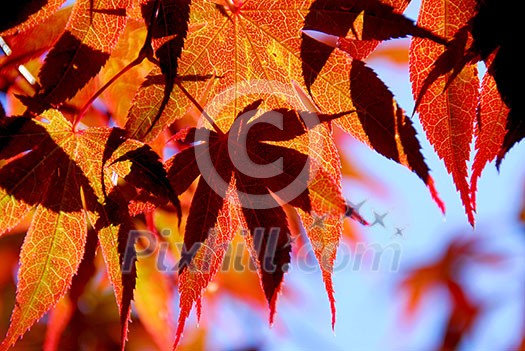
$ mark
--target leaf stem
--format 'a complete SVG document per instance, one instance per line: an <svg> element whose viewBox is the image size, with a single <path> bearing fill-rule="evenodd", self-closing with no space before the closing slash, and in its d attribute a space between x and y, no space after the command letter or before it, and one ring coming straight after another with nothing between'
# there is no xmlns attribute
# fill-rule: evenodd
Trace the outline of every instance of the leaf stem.
<svg viewBox="0 0 525 351"><path fill-rule="evenodd" d="M146 58L153 63L157 65L159 64L153 55L153 50L151 45L153 33L153 25L159 9L160 4L160 0L155 0L147 27L147 34L143 45L137 57L120 71L116 74L97 91L84 105L76 117L73 124L73 128L76 129L76 127L89 108L100 95L113 83L132 68L142 63Z"/></svg>
<svg viewBox="0 0 525 351"><path fill-rule="evenodd" d="M117 73L108 81L86 102L77 115L73 124L75 127L78 123L86 113L89 108L100 95L110 86L118 79L132 68L140 64L145 58L139 56L135 60L131 62L121 70Z"/></svg>
<svg viewBox="0 0 525 351"><path fill-rule="evenodd" d="M212 127L217 133L218 134L222 136L224 133L218 126L215 122L207 113L200 104L184 87L179 80L176 83L177 85L186 96L195 106L201 113L206 120L210 123Z"/></svg>

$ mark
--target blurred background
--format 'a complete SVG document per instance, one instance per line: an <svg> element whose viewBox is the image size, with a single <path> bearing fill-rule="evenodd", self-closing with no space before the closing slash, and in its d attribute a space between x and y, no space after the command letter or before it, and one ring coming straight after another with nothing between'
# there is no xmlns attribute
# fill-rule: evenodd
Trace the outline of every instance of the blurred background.
<svg viewBox="0 0 525 351"><path fill-rule="evenodd" d="M444 217L420 179L405 168L384 158L339 131L335 131L343 164L345 196L372 225L365 227L348 219L333 274L337 309L335 330L331 328L330 306L321 275L307 241L297 246L295 260L285 279L284 289L279 301L274 326L268 325L268 309L254 272L221 272L206 291L200 323L193 313L187 322L181 345L182 350L443 350L516 350L525 348L525 166L525 143L516 145L504 159L499 174L493 163L487 166L479 182L475 230L470 226L451 178L427 141L416 114L412 119L438 191L448 210ZM113 295L104 274L93 268L94 273L85 291L62 301L17 344L16 350L40 349L45 342L48 348L111 350L118 346L119 330L118 317ZM137 288L127 350L154 350L171 349L178 312L176 282L172 275L155 270L153 257L139 261ZM384 42L367 61L394 94L401 106L410 113L414 106L408 74L408 38ZM24 235L22 224L19 231L0 239L0 331L5 334L14 302L17 257ZM415 20L421 2L412 0L405 14ZM158 228L169 221L169 214L158 212L155 219ZM98 254L93 264L99 268L103 263ZM55 327L51 330L45 326L51 321ZM3 95L2 104L9 102ZM60 323L61 318L70 324Z"/></svg>

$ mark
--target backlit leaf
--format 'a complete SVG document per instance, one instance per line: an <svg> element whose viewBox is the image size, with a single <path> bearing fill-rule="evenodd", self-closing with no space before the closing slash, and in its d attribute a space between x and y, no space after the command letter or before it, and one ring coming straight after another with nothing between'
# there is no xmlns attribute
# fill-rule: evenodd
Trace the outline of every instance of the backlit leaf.
<svg viewBox="0 0 525 351"><path fill-rule="evenodd" d="M472 167L471 188L472 203L476 205L476 200L477 182L486 164L494 160L500 151L505 133L505 123L509 110L502 100L497 89L495 81L491 74L487 72L483 77L479 107L478 123L476 131L476 141L475 145L476 153Z"/></svg>
<svg viewBox="0 0 525 351"><path fill-rule="evenodd" d="M30 59L40 56L49 50L62 33L65 27L71 13L71 5L55 13L42 23L24 32L8 37L4 37L4 39L11 49L11 55L0 57L0 62L1 70L16 70L18 65L26 62Z"/></svg>
<svg viewBox="0 0 525 351"><path fill-rule="evenodd" d="M333 51L337 47L341 47L356 59L365 59L382 40L404 37L408 35L431 39L442 43L446 41L431 32L414 24L414 22L401 14L409 3L403 0L391 1L392 5L376 0L356 0L352 1L330 0L317 0L312 3L309 12L304 21L304 31L315 31L335 36L338 40L334 42L334 46L319 42L307 34L303 34L301 49L302 66L306 85L308 89L312 85Z"/></svg>
<svg viewBox="0 0 525 351"><path fill-rule="evenodd" d="M519 84L521 80L516 78L516 72L520 72L520 62L516 44L516 34L521 29L519 14L518 3L510 1L506 2L489 0L480 2L478 11L473 20L472 34L474 39L473 50L481 55L481 59L486 61L494 53L489 69L495 80L500 96L509 109L506 126L506 131L503 143L497 157L496 165L499 166L504 156L514 145L525 137L525 128L524 113Z"/></svg>
<svg viewBox="0 0 525 351"><path fill-rule="evenodd" d="M226 127L232 117L238 115L242 108L257 98L263 98L266 90L285 92L283 97L289 97L285 88L298 84L297 90L309 91L321 113L334 113L357 110L352 98L350 73L352 61L345 52L335 49L322 67L310 67L319 77L313 85L304 83L303 73L302 48L304 37L302 33L305 16L321 14L321 10L311 9L313 1L284 1L215 3L201 0L191 2L189 30L182 54L178 61L178 74L185 91L176 86L165 112L156 125L157 131L154 135L185 114L192 104L187 96L207 96L216 98L216 102L205 104L206 113L214 116L218 124L225 123ZM138 101L144 101L139 108L150 110L139 114L150 114L144 123L149 126L161 101L159 97L164 83L158 73L149 76L144 86L157 92L145 93ZM345 130L361 141L373 147L356 113L345 116ZM270 109L283 107L283 100L273 96L265 101L265 105ZM205 84L203 77L218 77L210 84ZM257 91L251 87L261 82L267 86ZM388 130L384 140L391 139L395 132ZM383 115L376 115L377 122L382 123ZM230 95L235 103L224 102ZM405 6L407 2L400 2L397 6ZM419 154L419 150L412 150L411 153ZM288 23L284 27L275 23ZM388 153L397 152L395 148ZM395 18L404 18L395 14ZM426 184L432 186L430 180Z"/></svg>
<svg viewBox="0 0 525 351"><path fill-rule="evenodd" d="M196 303L198 315L202 292L215 274L223 258L225 247L231 240L234 233L240 229L245 237L250 253L256 264L262 288L270 308L270 323L273 322L277 298L280 291L284 275L290 263L291 245L291 235L286 214L280 204L287 203L302 210L308 215L314 210L325 211L342 222L345 209L345 204L340 193L340 168L333 162L326 163L325 168L313 169L307 156L312 153L308 140L296 140L307 135L306 131L321 128L325 138L329 137L326 127L320 124L340 117L346 114L328 115L301 112L301 116L295 110L279 109L257 115L262 102L258 100L244 108L225 135L215 124L213 130L191 128L183 131L176 136L181 142L198 142L176 154L168 163L168 176L173 185L181 178L180 186L172 186L181 193L200 175L188 216L184 237L184 246L179 266L181 281L181 311L177 333L177 344L183 331L184 323L192 306ZM323 267L331 303L333 299L330 274L337 243L341 233L340 225L334 232L335 240L326 238L332 243L327 265ZM314 160L325 163L325 152L338 161L336 150L313 141L319 154L313 156ZM249 160L253 162L251 170L241 169ZM332 166L337 177L331 177L328 171ZM259 166L264 166L264 171L252 172ZM287 146L296 145L296 149Z"/></svg>
<svg viewBox="0 0 525 351"><path fill-rule="evenodd" d="M180 311L177 330L177 338L174 344L178 344L183 332L185 323L193 306L196 306L199 320L201 312L201 301L204 290L212 280L218 271L222 263L228 246L233 238L236 229L239 225L237 216L232 216L235 211L233 207L237 201L232 201L225 201L217 216L216 224L210 231L208 236L204 242L199 246L194 258L188 268L183 271L179 278L180 304ZM234 193L230 192L229 197L234 196Z"/></svg>
<svg viewBox="0 0 525 351"><path fill-rule="evenodd" d="M60 341L63 333L70 321L77 307L78 300L83 293L88 283L95 273L94 259L98 241L96 234L93 230L89 230L87 236L83 259L79 266L76 275L72 278L71 287L67 295L62 297L49 315L44 346L45 351L59 350Z"/></svg>
<svg viewBox="0 0 525 351"><path fill-rule="evenodd" d="M71 98L91 79L97 74L108 59L127 23L126 9L130 4L130 0L111 1L107 0L80 0L75 3L66 29L46 57L45 62L39 74L39 80L41 88L35 96L36 101L45 106L59 104Z"/></svg>
<svg viewBox="0 0 525 351"><path fill-rule="evenodd" d="M6 36L22 32L42 22L52 15L61 7L65 0L25 0L17 2L3 3L0 10L0 36Z"/></svg>
<svg viewBox="0 0 525 351"><path fill-rule="evenodd" d="M178 72L178 60L181 55L188 28L190 5L190 0L164 0L159 3L158 12L150 29L152 38L151 44L159 61L160 70L162 74L162 78L157 75L158 69L152 70L147 79L147 84L142 85L129 112L126 129L130 130L134 138L148 141L154 139L162 129L156 126L168 107L170 96L173 89ZM143 14L146 18L151 14L147 11Z"/></svg>
<svg viewBox="0 0 525 351"><path fill-rule="evenodd" d="M470 158L470 144L472 140L478 97L479 96L477 70L475 65L467 64L448 85L445 91L450 73L435 79L421 98L418 107L419 117L428 138L439 156L443 160L448 171L451 175L460 194L469 222L474 226L474 209L469 193L467 162ZM438 3L428 0L424 0L418 19L418 24L446 38L452 38L460 28L466 24L474 14L476 5L474 0L463 1L454 6L448 1ZM417 100L436 59L446 50L443 45L430 41L412 37L410 52L410 75L413 93Z"/></svg>
<svg viewBox="0 0 525 351"><path fill-rule="evenodd" d="M17 296L18 306L13 312L10 329L3 345L9 347L66 293L83 256L88 223L97 231L117 300L122 313L123 341L125 340L135 277L133 265L128 273L121 270L128 245L128 236L133 226L125 201L113 182L114 175L130 181L134 186L148 190L148 181L135 182L141 169L148 166L153 173L160 168L164 172L159 159L130 157L134 150L141 154L149 154L142 143L127 139L124 131L110 128L93 128L77 131L57 110L48 110L42 114L41 121L17 117L2 117L0 157L7 160L0 170L5 175L0 180L1 195L0 212L3 223L8 228L13 227L31 208L36 207L31 226L23 246ZM159 180L165 173L156 174ZM170 189L169 183L160 181L166 186Z"/></svg>

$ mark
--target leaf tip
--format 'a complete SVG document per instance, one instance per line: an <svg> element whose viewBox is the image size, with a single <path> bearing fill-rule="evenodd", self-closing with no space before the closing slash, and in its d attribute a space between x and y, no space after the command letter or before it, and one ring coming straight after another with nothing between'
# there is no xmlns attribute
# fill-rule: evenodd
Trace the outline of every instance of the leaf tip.
<svg viewBox="0 0 525 351"><path fill-rule="evenodd" d="M172 350L176 350L179 344L182 337L185 325L185 322L188 314L184 312L181 311L176 332L176 337L173 345Z"/></svg>
<svg viewBox="0 0 525 351"><path fill-rule="evenodd" d="M345 209L345 213L344 216L352 219L356 221L365 226L369 226L371 224L363 218L358 212L355 208L347 204Z"/></svg>
<svg viewBox="0 0 525 351"><path fill-rule="evenodd" d="M432 177L428 177L426 183L429 190L432 198L440 210L443 216L444 215L446 214L446 208L445 204L441 198L440 199L439 194L435 186L435 185L434 181Z"/></svg>
<svg viewBox="0 0 525 351"><path fill-rule="evenodd" d="M331 277L329 277L329 282L328 280L325 284L327 290L328 296L330 302L331 316L331 324L332 330L335 334L336 314L336 306L334 292Z"/></svg>
<svg viewBox="0 0 525 351"><path fill-rule="evenodd" d="M277 295L277 291L276 291L270 301L269 305L270 309L269 318L269 326L272 327L273 327L275 320L276 309Z"/></svg>

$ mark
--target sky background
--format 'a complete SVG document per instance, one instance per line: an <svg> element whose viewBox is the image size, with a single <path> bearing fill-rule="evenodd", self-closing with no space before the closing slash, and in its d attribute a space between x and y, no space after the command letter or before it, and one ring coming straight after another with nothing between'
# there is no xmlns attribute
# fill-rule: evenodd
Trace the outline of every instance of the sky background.
<svg viewBox="0 0 525 351"><path fill-rule="evenodd" d="M375 212L381 214L388 213L384 220L385 227L377 226L364 228L354 225L366 242L377 247L399 248L401 254L398 269L393 272L392 249L384 255L377 271L364 264L355 270L351 264L333 273L337 305L337 321L334 333L331 328L330 309L320 272L304 272L297 263L285 278L285 290L294 290L293 296L282 295L279 302L275 325L269 329L266 316L255 313L235 300L224 297L225 309L210 334L210 344L219 349L240 349L251 346L267 350L431 350L441 342L448 309L443 292L437 291L428 297L421 310L409 325L402 320L404 296L397 286L406 272L439 256L451 240L458 237L484 237L493 252L504 253L508 260L500 268L473 267L465 278L471 295L482 301L491 301L491 307L477 325L472 334L462 345L461 350L507 350L518 341L525 324L523 316L525 287L525 235L518 223L519 210L525 196L525 142L515 146L505 158L498 173L493 163L488 164L479 181L475 231L470 227L452 179L426 139L416 114L412 120L417 130L423 153L447 211L444 217L432 199L425 185L412 173L405 168L377 154L366 146L356 143L340 147L340 152L347 153L364 174L383 186L386 192L380 192L348 179L343 182L344 195L354 203L366 200L361 209L362 215L372 222ZM400 106L410 113L414 106L407 67L381 58L373 58L367 61L394 94ZM407 17L416 20L420 1L412 1L406 13ZM340 249L337 262L343 262L352 252L347 245ZM383 43L383 47L410 43L407 38ZM394 235L396 228L403 229L403 237Z"/></svg>

